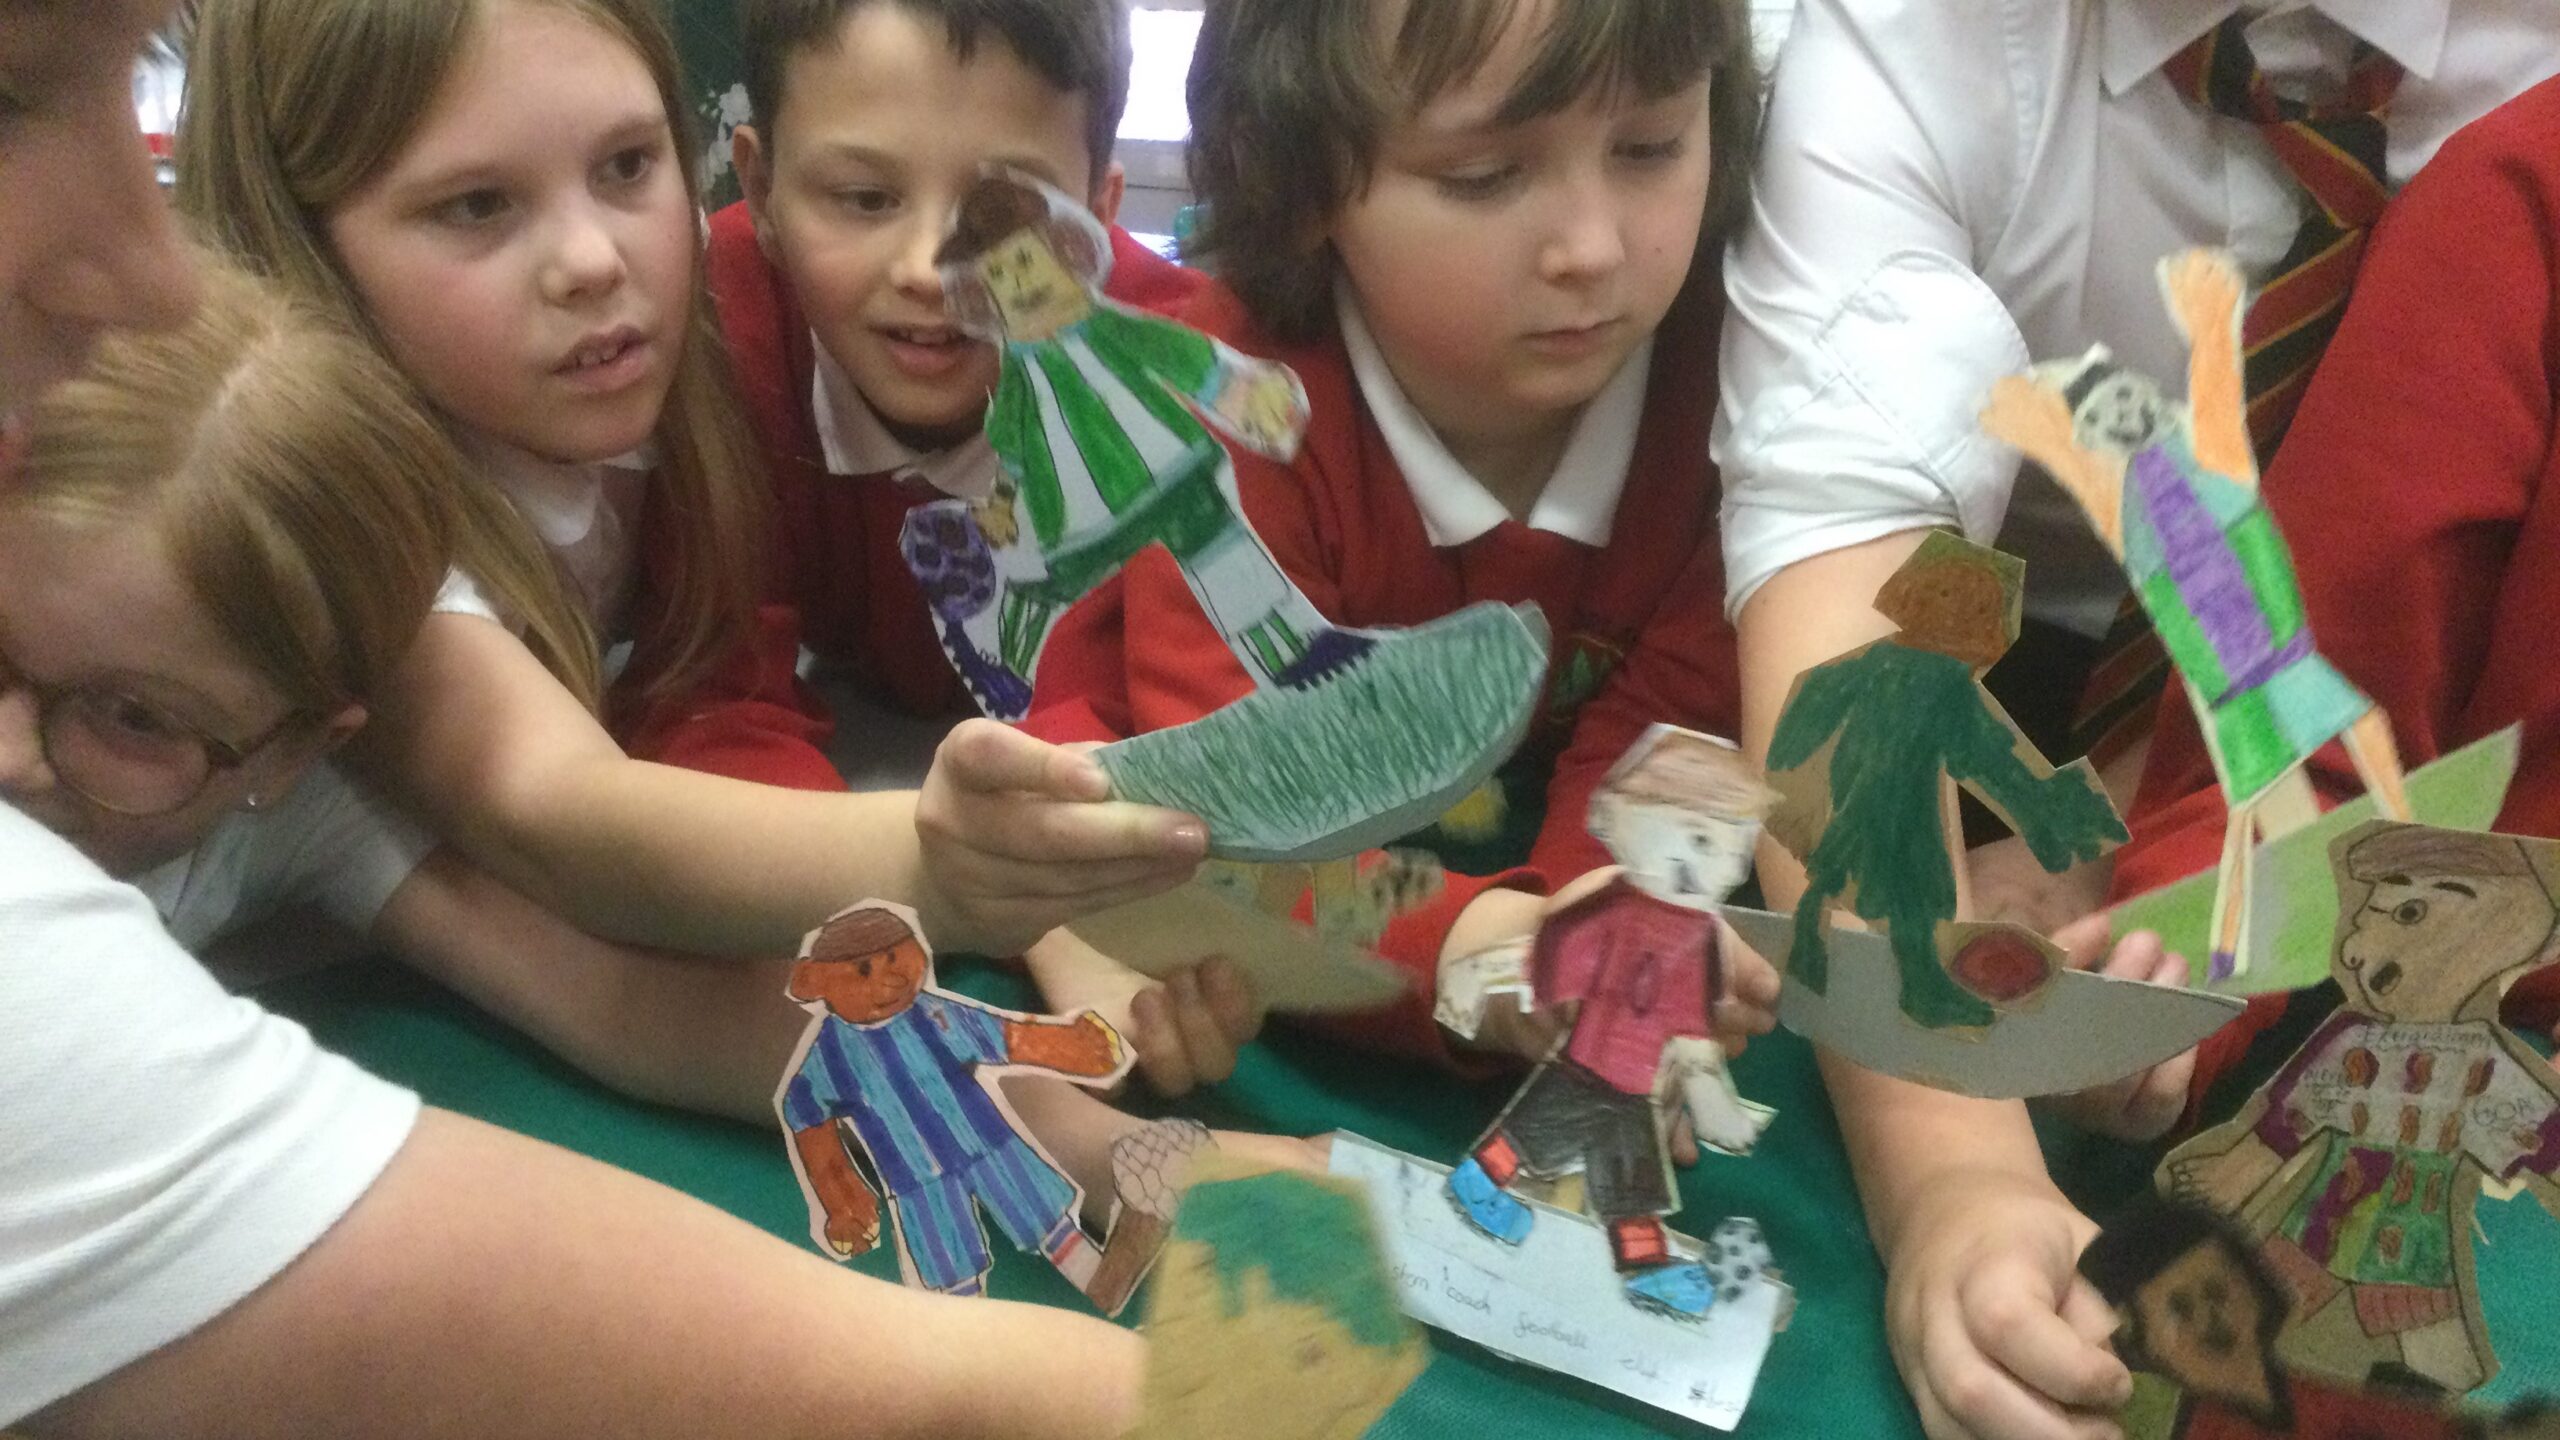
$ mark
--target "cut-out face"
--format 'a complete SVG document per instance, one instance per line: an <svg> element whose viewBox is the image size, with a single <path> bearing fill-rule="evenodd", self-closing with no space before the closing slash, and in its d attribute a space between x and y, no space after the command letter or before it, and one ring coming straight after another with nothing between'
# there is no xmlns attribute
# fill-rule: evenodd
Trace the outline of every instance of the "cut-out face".
<svg viewBox="0 0 2560 1440"><path fill-rule="evenodd" d="M996 244L979 262L979 273L1009 338L1021 343L1047 340L1091 311L1091 299L1084 287L1036 227L1019 231Z"/></svg>
<svg viewBox="0 0 2560 1440"><path fill-rule="evenodd" d="M1875 609L1898 626L1902 643L1953 656L1977 668L1986 668L2006 652L2015 637L2010 627L2007 594L1998 576L1983 568L1957 560L1901 570L1876 594Z"/></svg>
<svg viewBox="0 0 2560 1440"><path fill-rule="evenodd" d="M1138 1433L1149 1440L1212 1433L1231 1437L1320 1436L1327 1440L1357 1440L1390 1408L1413 1376L1416 1358L1410 1347L1363 1344L1343 1322L1317 1303L1275 1295L1265 1272L1249 1270L1242 1279L1242 1304L1228 1303L1200 1247L1176 1241L1160 1263L1154 1283L1161 1297L1149 1319L1150 1357L1145 1422Z"/></svg>
<svg viewBox="0 0 2560 1440"><path fill-rule="evenodd" d="M830 948L823 933L817 948L792 971L788 990L794 1000L823 1003L832 1014L852 1024L870 1024L889 1019L912 1005L929 976L929 960L921 945L911 938L884 949L862 953L844 953Z"/></svg>
<svg viewBox="0 0 2560 1440"><path fill-rule="evenodd" d="M2167 415L2167 403L2157 386L2147 377L2133 371L2117 370L2097 382L2073 411L2074 440L2082 449L2131 455L2153 442Z"/></svg>
<svg viewBox="0 0 2560 1440"><path fill-rule="evenodd" d="M2197 1245L2163 1268L2134 1293L2129 1314L2134 1346L2144 1353L2150 1366L2191 1392L2264 1416L2278 1412L2281 1401L2267 1341L2272 1328L2264 1297L2243 1259L2218 1238Z"/></svg>
<svg viewBox="0 0 2560 1440"><path fill-rule="evenodd" d="M2557 916L2552 901L2532 874L2476 874L2412 867L2344 888L2352 909L2332 967L2353 1007L2385 1019L2439 1024L2459 1018L2486 987L2491 999L2542 958ZM2367 891L2360 905L2353 898L2358 890Z"/></svg>
<svg viewBox="0 0 2560 1440"><path fill-rule="evenodd" d="M1715 814L1668 804L1606 800L1608 849L1639 887L1661 897L1719 901L1737 889L1749 873L1760 826L1756 818Z"/></svg>

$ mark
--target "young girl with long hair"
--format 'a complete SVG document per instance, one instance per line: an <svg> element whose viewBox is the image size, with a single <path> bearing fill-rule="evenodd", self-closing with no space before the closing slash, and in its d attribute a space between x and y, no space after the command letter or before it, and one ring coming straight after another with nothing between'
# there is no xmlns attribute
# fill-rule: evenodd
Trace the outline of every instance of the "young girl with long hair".
<svg viewBox="0 0 2560 1440"><path fill-rule="evenodd" d="M627 757L605 721L677 760L702 708L689 698L727 665L782 672L757 693L789 686L788 659L737 658L753 642L758 490L701 296L699 224L674 51L659 13L640 0L214 0L199 15L179 147L180 207L222 245L370 336L444 421L479 473L456 494L455 567L418 642L379 696L356 761L479 863L589 929L619 939L728 953L779 951L831 911L868 893L915 903L938 945L1009 954L1065 917L1178 882L1205 844L1196 820L1112 802L1093 762L990 724L955 731L920 792L846 796L740 783ZM628 641L630 668L599 719L609 648Z"/></svg>

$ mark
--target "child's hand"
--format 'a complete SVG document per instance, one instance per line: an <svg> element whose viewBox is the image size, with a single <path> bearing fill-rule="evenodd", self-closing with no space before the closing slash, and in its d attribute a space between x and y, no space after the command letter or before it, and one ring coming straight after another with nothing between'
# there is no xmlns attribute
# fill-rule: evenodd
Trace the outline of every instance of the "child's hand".
<svg viewBox="0 0 2560 1440"><path fill-rule="evenodd" d="M1017 954L1042 934L1075 917L1168 890L1188 878L1206 852L1206 829L1198 819L1169 810L1110 801L1108 777L1091 758L981 718L964 721L942 742L917 799L916 823L932 920L928 933L940 949L1003 955Z"/></svg>
<svg viewBox="0 0 2560 1440"><path fill-rule="evenodd" d="M2184 1111L2195 1070L2197 1051L2192 1049L2128 1078L2048 1100L2049 1108L2082 1129L2123 1140L2150 1141L2165 1133ZM2190 974L2186 959L2166 951L2156 933L2134 932L2107 953L2108 919L2101 911L2054 931L2052 937L2076 969L2098 968L2102 974L2184 987Z"/></svg>
<svg viewBox="0 0 2560 1440"><path fill-rule="evenodd" d="M1257 1035L1265 1014L1250 979L1226 959L1214 956L1138 993L1132 1002L1130 1039L1138 1057L1138 1067L1158 1094L1178 1097L1198 1085L1215 1084L1231 1076L1239 1048Z"/></svg>
<svg viewBox="0 0 2560 1440"><path fill-rule="evenodd" d="M2022 925L2040 934L2057 935L2068 924L2104 907L2113 861L2106 857L2076 865L2057 874L2044 871L2023 840L2014 835L1975 848L1966 855L1975 918L1986 922L2001 921Z"/></svg>
<svg viewBox="0 0 2560 1440"><path fill-rule="evenodd" d="M1724 974L1724 993L1711 1001L1710 1020L1716 1040L1728 1056L1741 1054L1751 1037L1767 1034L1776 1027L1776 1009L1782 982L1777 969L1742 940L1732 927L1719 918L1720 953Z"/></svg>
<svg viewBox="0 0 2560 1440"><path fill-rule="evenodd" d="M2106 1346L2117 1322L2111 1308L2076 1271L2076 1260L2096 1228L2043 1179L1990 1170L1962 1170L1940 1175L1903 1203L1888 1266L1887 1320L1889 1345L1932 1440L2104 1440L2121 1432L2105 1415L2131 1397L2131 1374Z"/></svg>
<svg viewBox="0 0 2560 1440"><path fill-rule="evenodd" d="M1161 982L1135 971L1062 930L1044 937L1026 952L1025 962L1049 1007L1061 1013L1093 1009L1120 1031L1136 1055L1136 1069L1159 1094L1170 1097L1225 1080L1232 1072L1239 1049L1257 1035L1265 1013L1249 979L1224 958L1212 957Z"/></svg>

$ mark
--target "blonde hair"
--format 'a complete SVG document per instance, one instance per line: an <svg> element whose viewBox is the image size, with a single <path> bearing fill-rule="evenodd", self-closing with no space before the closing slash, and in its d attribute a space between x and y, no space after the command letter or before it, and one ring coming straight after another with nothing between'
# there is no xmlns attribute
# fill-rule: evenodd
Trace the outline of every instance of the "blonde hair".
<svg viewBox="0 0 2560 1440"><path fill-rule="evenodd" d="M55 390L32 412L30 455L21 481L0 495L0 510L83 524L152 525L174 568L214 625L303 718L316 721L370 698L411 647L447 569L450 494L466 463L449 437L410 402L408 386L365 341L235 269L206 263L202 305L186 326L167 334L111 336L82 377Z"/></svg>
<svg viewBox="0 0 2560 1440"><path fill-rule="evenodd" d="M490 0L207 0L198 19L178 143L178 204L212 239L382 342L328 239L327 218L398 157L426 113ZM694 298L677 374L658 427L660 505L678 520L674 569L658 613L644 615L633 665L648 698L683 692L707 674L751 625L763 558L766 493L704 285L697 239ZM601 698L599 637L528 524L496 486L474 475L458 491L456 558L525 629L526 645L591 709ZM654 77L689 194L699 194L698 161L675 48L663 16L646 0L513 0L570 11L628 45Z"/></svg>

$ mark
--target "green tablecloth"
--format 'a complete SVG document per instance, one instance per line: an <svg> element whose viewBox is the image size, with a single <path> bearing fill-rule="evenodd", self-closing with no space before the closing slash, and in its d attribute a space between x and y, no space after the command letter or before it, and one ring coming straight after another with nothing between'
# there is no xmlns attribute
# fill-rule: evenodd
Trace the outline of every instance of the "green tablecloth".
<svg viewBox="0 0 2560 1440"><path fill-rule="evenodd" d="M262 1000L308 1024L323 1042L423 1094L430 1102L560 1144L689 1192L797 1244L808 1245L806 1212L778 1133L621 1100L455 998L391 965L364 962L300 978L262 991ZM1730 1214L1757 1217L1799 1299L1794 1325L1777 1338L1739 1435L1746 1437L1897 1437L1920 1433L1883 1345L1881 1269L1866 1236L1837 1132L1807 1046L1785 1033L1756 1042L1734 1065L1743 1092L1779 1110L1759 1152L1744 1160L1710 1155L1684 1174L1682 1228L1699 1234ZM1423 1156L1460 1155L1505 1097L1508 1083L1466 1084L1434 1071L1356 1054L1275 1025L1227 1083L1179 1108L1210 1123L1308 1134L1342 1127ZM1710 1433L1580 1382L1514 1365L1436 1333L1432 1366L1373 1433L1381 1440L1422 1437L1624 1437ZM1083 1303L1045 1265L999 1246L994 1293L1067 1306ZM1015 977L957 962L946 977L957 988L1006 1003L1027 1004L1028 994ZM855 1263L873 1275L895 1276L894 1250L885 1246Z"/></svg>

